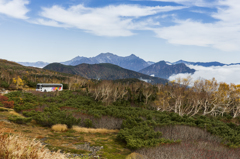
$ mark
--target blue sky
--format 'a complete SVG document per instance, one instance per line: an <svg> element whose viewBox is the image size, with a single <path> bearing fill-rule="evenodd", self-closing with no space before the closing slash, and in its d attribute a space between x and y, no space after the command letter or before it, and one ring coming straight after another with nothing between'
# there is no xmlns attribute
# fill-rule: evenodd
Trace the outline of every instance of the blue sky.
<svg viewBox="0 0 240 159"><path fill-rule="evenodd" d="M240 1L238 0L134 0L130 1L122 0L0 0L0 58L15 61L25 61L32 62L36 61L57 62L70 60L76 56L83 56L90 57L98 55L100 53L110 52L122 56L126 56L134 54L148 61L152 61L157 62L161 60L165 60L173 62L181 59L189 61L218 61L226 63L233 63L240 62Z"/></svg>

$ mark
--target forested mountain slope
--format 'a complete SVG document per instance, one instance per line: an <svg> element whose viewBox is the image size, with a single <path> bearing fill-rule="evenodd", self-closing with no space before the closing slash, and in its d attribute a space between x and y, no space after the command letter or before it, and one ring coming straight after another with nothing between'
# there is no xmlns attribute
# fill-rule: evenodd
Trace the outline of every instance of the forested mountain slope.
<svg viewBox="0 0 240 159"><path fill-rule="evenodd" d="M169 80L153 77L129 70L119 67L119 66L107 63L99 64L82 64L75 66L68 66L61 64L57 63L53 63L46 66L45 68L43 69L56 71L66 73L76 74L86 78L94 79L113 80L119 79L134 78L139 78L151 80L151 83L167 83L168 81Z"/></svg>

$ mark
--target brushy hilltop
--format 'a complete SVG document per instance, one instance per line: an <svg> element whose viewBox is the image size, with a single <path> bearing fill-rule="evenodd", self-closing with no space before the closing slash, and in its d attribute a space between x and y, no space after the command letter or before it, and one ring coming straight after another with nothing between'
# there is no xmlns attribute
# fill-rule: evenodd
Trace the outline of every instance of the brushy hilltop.
<svg viewBox="0 0 240 159"><path fill-rule="evenodd" d="M57 124L64 124L67 126L62 133L51 133L47 138L46 142L57 140L65 140L74 144L60 143L65 146L58 147L51 145L46 146L51 150L56 151L60 149L67 152L81 153L81 151L72 148L79 148L87 147L92 148L104 146L95 154L102 158L112 158L121 159L133 156L140 156L147 159L174 158L231 158L235 159L239 158L240 150L240 85L229 84L218 82L214 79L210 80L201 80L193 81L192 87L188 87L191 81L191 78L179 79L170 83L153 85L147 83L131 80L133 82L119 81L103 81L85 80L85 84L77 85L77 81L81 79L75 77L70 77L73 81L68 83L69 90L65 90L61 92L44 93L32 91L15 91L0 97L0 110L3 111L10 108L24 116L9 115L8 120L15 123L30 125L34 123L48 129ZM74 129L77 126L89 128L119 129L112 134L105 134L86 132L81 132L84 138L78 136ZM92 141L96 145L88 145L91 143L86 143L86 139L92 140L96 137L99 139ZM17 87L17 79L9 79ZM138 154L129 154L133 152Z"/></svg>
<svg viewBox="0 0 240 159"><path fill-rule="evenodd" d="M14 62L9 61L0 59L0 87L7 89L15 90L18 89L31 88L35 88L37 83L63 83L66 89L69 86L67 85L72 86L74 83L74 87L81 87L81 85L83 85L88 81L85 78L75 75L56 72L33 67L26 67L21 65Z"/></svg>

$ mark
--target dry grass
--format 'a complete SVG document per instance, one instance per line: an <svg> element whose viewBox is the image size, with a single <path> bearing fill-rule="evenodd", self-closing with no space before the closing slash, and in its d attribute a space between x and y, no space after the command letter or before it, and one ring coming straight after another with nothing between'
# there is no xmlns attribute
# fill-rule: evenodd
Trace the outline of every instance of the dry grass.
<svg viewBox="0 0 240 159"><path fill-rule="evenodd" d="M78 132L89 133L115 133L119 132L119 130L115 130L103 129L99 128L101 129L86 128L77 126L73 126L73 128L72 129Z"/></svg>
<svg viewBox="0 0 240 159"><path fill-rule="evenodd" d="M40 142L41 141L30 140L25 137L26 136L21 135L15 136L17 135L7 135L3 133L3 130L0 130L0 158L9 159L35 159L67 159L66 154L63 154L59 152L52 152L44 147Z"/></svg>
<svg viewBox="0 0 240 159"><path fill-rule="evenodd" d="M132 153L125 158L127 159L148 159L146 157L140 154L134 152Z"/></svg>
<svg viewBox="0 0 240 159"><path fill-rule="evenodd" d="M50 128L54 131L57 131L62 132L67 130L67 128L68 130L67 125L63 124L57 124L55 125L54 125Z"/></svg>

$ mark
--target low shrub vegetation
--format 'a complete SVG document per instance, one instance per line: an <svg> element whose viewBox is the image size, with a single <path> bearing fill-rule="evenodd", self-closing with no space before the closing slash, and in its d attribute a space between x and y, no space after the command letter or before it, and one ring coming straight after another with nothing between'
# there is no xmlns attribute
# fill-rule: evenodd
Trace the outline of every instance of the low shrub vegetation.
<svg viewBox="0 0 240 159"><path fill-rule="evenodd" d="M0 107L0 112L3 111L10 111L8 109Z"/></svg>
<svg viewBox="0 0 240 159"><path fill-rule="evenodd" d="M152 128L147 125L141 125L131 128L127 128L121 129L117 137L120 140L126 142L126 146L131 149L136 149L144 147L152 147L160 144L167 143L173 143L174 141L162 138L160 138L162 134L161 132L155 132Z"/></svg>
<svg viewBox="0 0 240 159"><path fill-rule="evenodd" d="M8 116L8 120L15 123L20 124L26 124L32 121L32 118L30 117L22 117L14 115L13 115L9 117Z"/></svg>
<svg viewBox="0 0 240 159"><path fill-rule="evenodd" d="M89 119L85 119L84 123L85 127L89 128L93 127L92 121Z"/></svg>
<svg viewBox="0 0 240 159"><path fill-rule="evenodd" d="M155 146L164 143L168 143L179 142L178 138L173 140L161 138L161 130L155 129L167 126L183 125L193 127L197 127L219 138L222 142L222 143L231 147L240 147L240 127L237 125L231 122L232 118L229 118L229 115L218 116L216 117L209 115L204 116L196 114L195 116L179 115L178 113L163 111L157 111L151 107L131 106L131 102L117 101L110 105L105 105L100 101L94 100L89 93L85 94L84 92L78 91L74 92L70 91L64 91L60 92L58 96L48 96L46 95L42 96L34 95L30 93L13 92L6 95L9 101L14 101L14 110L23 113L24 116L31 117L40 125L50 127L56 124L66 124L69 129L74 125L80 125L81 123L86 127L103 128L101 127L95 127L100 118L107 119L102 122L107 122L108 117L115 119L121 119L122 125L118 137L118 141L125 143L128 148L135 149L143 147ZM84 120L80 121L83 116L85 116ZM223 120L229 121L224 123ZM235 121L239 119L236 117Z"/></svg>

